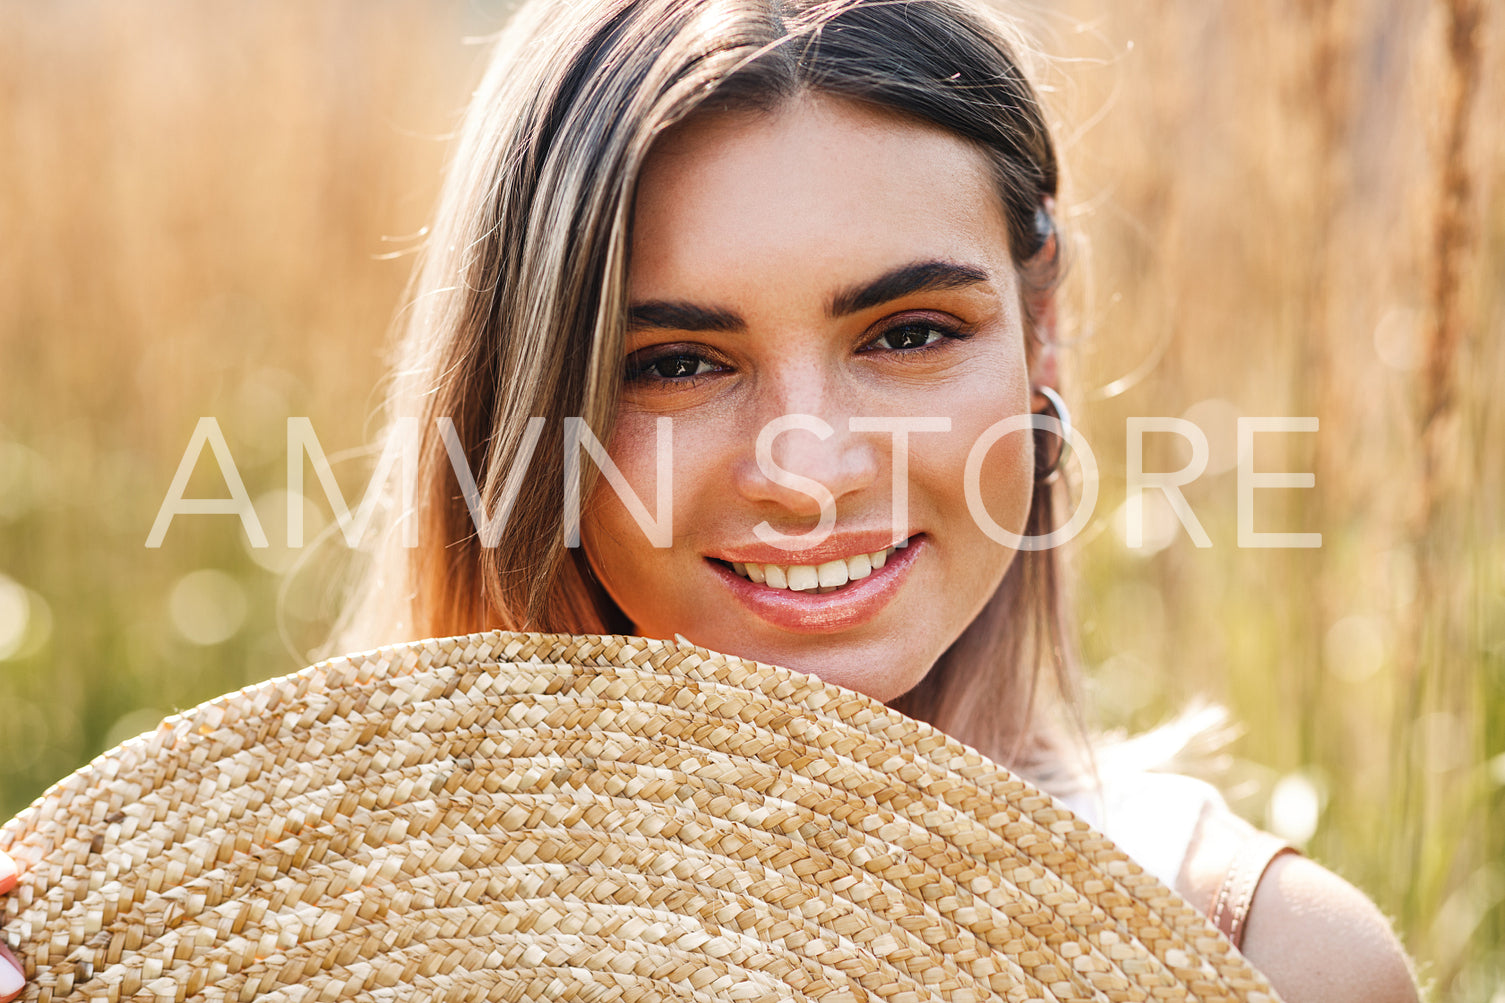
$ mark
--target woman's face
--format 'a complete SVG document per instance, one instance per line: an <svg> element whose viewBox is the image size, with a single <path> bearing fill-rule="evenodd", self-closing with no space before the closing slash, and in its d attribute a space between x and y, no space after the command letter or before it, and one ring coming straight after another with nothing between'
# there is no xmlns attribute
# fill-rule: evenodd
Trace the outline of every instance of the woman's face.
<svg viewBox="0 0 1505 1003"><path fill-rule="evenodd" d="M1017 278L1010 260L1005 219L982 153L949 133L841 99L804 96L774 114L726 113L695 118L658 142L642 175L635 210L629 281L631 315L622 406L607 451L651 513L656 496L656 419L672 418L672 547L656 548L603 476L583 517L583 538L592 570L641 635L669 638L677 633L710 649L783 665L887 701L912 688L977 614L999 584L1015 552L991 540L970 512L963 481L969 452L986 428L1029 409L1030 387ZM1033 490L1031 436L1016 431L987 449L977 481L988 518L1017 535L1023 533ZM896 435L890 428L852 428L856 420L949 419L950 430L909 433L906 517L894 528ZM803 426L772 436L760 466L757 443L768 424L788 415L812 416L830 428L826 438ZM794 536L820 528L819 489L793 478L806 478L828 490L829 533L822 542L764 542L770 532Z"/></svg>

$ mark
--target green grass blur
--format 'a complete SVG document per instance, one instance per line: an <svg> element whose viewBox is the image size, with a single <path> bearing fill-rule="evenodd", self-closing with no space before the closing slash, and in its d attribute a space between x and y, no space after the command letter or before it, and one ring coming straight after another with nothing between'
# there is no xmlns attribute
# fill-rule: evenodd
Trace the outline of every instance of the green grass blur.
<svg viewBox="0 0 1505 1003"><path fill-rule="evenodd" d="M1103 478L1094 519L1072 550L1082 651L1098 721L1144 729L1200 696L1226 705L1242 732L1218 761L1238 807L1366 889L1393 918L1438 1001L1505 1001L1505 413L1494 390L1505 377L1505 133L1500 126L1505 17L1481 3L1341 0L1323 5L1071 0L1029 8L1044 49L1066 170L1068 391ZM473 2L43 3L0 0L0 704L0 818L18 811L53 781L170 712L303 665L338 605L339 547L296 551L283 547L286 417L310 417L352 507L361 495L389 324L436 188L446 140L477 72L480 50L461 39L498 28L497 6ZM1156 492L1146 496L1144 547L1125 545L1126 423L1133 416L1188 417L1209 437L1209 468L1183 492L1213 546L1199 549ZM216 417L273 546L257 551L232 517L179 517L157 550L144 543L199 416ZM1319 549L1239 547L1238 417L1316 416L1320 431L1258 436L1254 470L1313 472L1316 488L1254 491L1257 531L1322 533ZM1146 435L1145 468L1176 471L1191 455L1175 434ZM225 484L207 453L190 480L189 497L224 497ZM310 479L309 534L330 520L330 507Z"/></svg>

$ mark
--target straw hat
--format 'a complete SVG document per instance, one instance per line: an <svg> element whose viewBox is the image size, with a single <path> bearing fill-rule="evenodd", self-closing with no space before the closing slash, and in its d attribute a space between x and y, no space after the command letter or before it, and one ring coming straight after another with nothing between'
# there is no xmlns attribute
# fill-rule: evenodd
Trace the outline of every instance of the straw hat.
<svg viewBox="0 0 1505 1003"><path fill-rule="evenodd" d="M492 633L401 644L340 657L209 702L94 760L0 829L0 846L21 862L21 885L3 901L4 937L28 967L27 999L534 1000L1275 1000L1271 988L1202 916L1057 802L956 741L869 698L787 670L645 638Z"/></svg>

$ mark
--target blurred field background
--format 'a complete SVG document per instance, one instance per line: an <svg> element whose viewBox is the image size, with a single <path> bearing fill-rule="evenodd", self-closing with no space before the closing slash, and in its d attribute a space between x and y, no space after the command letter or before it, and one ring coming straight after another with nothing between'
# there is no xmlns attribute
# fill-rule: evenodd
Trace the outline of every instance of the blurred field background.
<svg viewBox="0 0 1505 1003"><path fill-rule="evenodd" d="M1367 890L1394 918L1436 1001L1505 1003L1505 405L1505 207L1502 203L1505 15L1480 0L1239 4L1201 0L1068 0L1029 8L1044 49L1068 175L1062 217L1072 240L1070 394L1104 477L1095 519L1074 549L1081 637L1096 713L1105 726L1147 728L1198 696L1225 704L1243 733L1213 765L1238 806ZM353 507L364 491L386 332L436 188L445 142L479 68L481 49L462 40L497 30L507 5L406 0L257 3L0 0L0 818L16 812L58 777L174 710L305 664L336 610L342 547L285 548L285 419L308 415ZM1144 548L1124 545L1124 420L1135 415L1189 417L1211 440L1209 470L1184 492L1214 546L1200 550L1150 493ZM178 517L159 550L143 545L199 416L216 416L273 546L257 551L229 516ZM1238 548L1235 422L1239 416L1317 416L1320 432L1259 437L1256 470L1314 472L1316 489L1256 491L1257 530L1322 533L1319 550ZM1146 469L1176 470L1190 455L1175 435L1147 437ZM187 496L224 497L224 480L205 456ZM331 512L310 478L309 538Z"/></svg>

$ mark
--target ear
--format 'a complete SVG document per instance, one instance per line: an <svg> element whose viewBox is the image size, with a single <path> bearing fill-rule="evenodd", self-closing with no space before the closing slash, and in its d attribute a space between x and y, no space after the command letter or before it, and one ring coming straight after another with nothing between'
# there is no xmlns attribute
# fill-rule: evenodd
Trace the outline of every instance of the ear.
<svg viewBox="0 0 1505 1003"><path fill-rule="evenodd" d="M1059 356L1055 338L1055 314L1053 297L1047 297L1048 301L1037 315L1038 320L1036 332L1029 337L1037 338L1029 368L1029 375L1032 392L1031 409L1036 412L1043 412L1050 406L1037 388L1044 386L1054 389L1059 389Z"/></svg>

